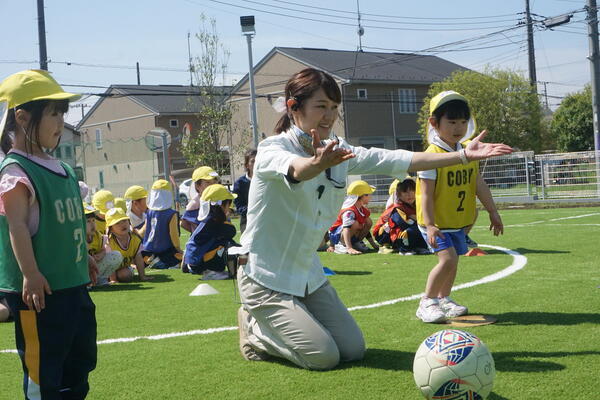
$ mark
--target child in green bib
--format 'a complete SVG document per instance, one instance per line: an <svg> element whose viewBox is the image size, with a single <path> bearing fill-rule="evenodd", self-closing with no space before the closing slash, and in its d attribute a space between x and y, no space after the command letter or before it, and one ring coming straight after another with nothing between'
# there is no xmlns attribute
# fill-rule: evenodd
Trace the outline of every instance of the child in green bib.
<svg viewBox="0 0 600 400"><path fill-rule="evenodd" d="M69 101L80 97L76 94L66 93L47 71L28 70L11 75L0 83L0 104L5 106L0 125L0 136L12 140L0 140L6 157L0 164L0 275L0 290L5 296L15 321L15 338L24 373L23 387L25 398L85 398L89 390L88 375L96 366L96 331L95 306L88 293L86 286L95 280L97 269L94 260L87 254L86 227L78 181L72 168L48 154L58 146L64 125L63 115L68 109Z"/></svg>

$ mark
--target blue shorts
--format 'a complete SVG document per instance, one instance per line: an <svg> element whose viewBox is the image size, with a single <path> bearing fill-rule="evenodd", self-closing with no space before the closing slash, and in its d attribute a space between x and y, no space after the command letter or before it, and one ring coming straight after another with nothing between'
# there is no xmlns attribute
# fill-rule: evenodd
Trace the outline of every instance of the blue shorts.
<svg viewBox="0 0 600 400"><path fill-rule="evenodd" d="M344 228L341 224L333 231L329 231L329 237L331 244L335 245L336 244L340 243L341 237L342 232ZM356 243L358 240L358 238L353 236L351 239L352 243Z"/></svg>
<svg viewBox="0 0 600 400"><path fill-rule="evenodd" d="M447 249L451 247L454 247L457 254L459 255L463 255L468 252L468 248L466 242L466 235L463 228L462 230L451 232L442 232L445 238L436 237L437 248L430 248L435 252ZM426 232L421 231L421 233L426 242L428 243L428 240Z"/></svg>

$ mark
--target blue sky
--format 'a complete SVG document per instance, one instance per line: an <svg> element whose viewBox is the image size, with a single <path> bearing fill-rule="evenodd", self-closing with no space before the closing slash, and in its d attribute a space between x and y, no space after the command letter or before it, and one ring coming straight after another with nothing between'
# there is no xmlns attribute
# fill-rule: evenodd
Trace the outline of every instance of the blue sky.
<svg viewBox="0 0 600 400"><path fill-rule="evenodd" d="M257 34L252 43L255 64L275 46L306 47L351 50L357 49L356 14L356 0L303 1L243 0L184 0L106 1L45 0L45 10L49 69L60 83L66 85L95 85L105 87L111 84L136 84L135 62L141 62L141 84L189 84L187 41L188 31L193 34L199 30L201 13L216 20L220 38L230 52L228 82L232 82L244 75L248 68L246 42L240 31L239 16L255 14ZM362 42L364 48L382 48L417 51L506 29L504 33L477 42L469 41L463 46L488 49L458 51L458 45L443 47L438 56L472 69L480 69L488 62L491 66L520 70L527 76L527 55L525 28L512 29L523 16L525 0L486 1L480 0L435 0L411 1L385 0L371 1L361 0L360 5L365 31ZM584 12L577 12L570 23L554 30L535 31L535 40L538 80L547 82L548 95L558 97L579 90L590 80L587 33ZM5 37L0 43L0 79L22 69L39 67L36 0L0 1L0 11ZM582 9L586 2L582 0L530 0L532 12L540 19ZM71 91L98 93L105 90L68 86ZM73 123L80 119L80 110L72 110L67 120ZM192 55L197 54L200 47L192 38ZM552 97L548 100L554 109L561 99ZM85 99L91 104L98 98L94 96ZM321 20L311 21L302 18Z"/></svg>

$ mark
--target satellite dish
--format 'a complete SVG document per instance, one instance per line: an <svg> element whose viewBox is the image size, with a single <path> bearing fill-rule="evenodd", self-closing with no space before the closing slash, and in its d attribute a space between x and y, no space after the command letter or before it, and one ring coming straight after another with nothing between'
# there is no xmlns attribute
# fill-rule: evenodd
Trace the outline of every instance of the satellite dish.
<svg viewBox="0 0 600 400"><path fill-rule="evenodd" d="M156 128L149 131L145 136L145 143L148 149L153 152L163 152L163 137L166 142L166 150L170 147L172 140L170 133L166 129L162 128Z"/></svg>

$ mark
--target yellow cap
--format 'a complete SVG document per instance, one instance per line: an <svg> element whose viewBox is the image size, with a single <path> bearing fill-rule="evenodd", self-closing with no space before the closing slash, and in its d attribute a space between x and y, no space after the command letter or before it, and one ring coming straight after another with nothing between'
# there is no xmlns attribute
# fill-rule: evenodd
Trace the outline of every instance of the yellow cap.
<svg viewBox="0 0 600 400"><path fill-rule="evenodd" d="M125 211L120 208L115 207L108 210L106 214L105 213L106 227L110 227L114 225L123 220L129 220L129 218L126 214Z"/></svg>
<svg viewBox="0 0 600 400"><path fill-rule="evenodd" d="M233 199L237 198L237 194L229 192L229 190L224 186L220 184L214 184L207 187L203 192L201 196L201 200L206 201L211 201L215 202L229 199L233 200Z"/></svg>
<svg viewBox="0 0 600 400"><path fill-rule="evenodd" d="M93 207L101 213L104 214L110 209L114 207L114 196L110 191L106 190L101 190L97 192L92 196L92 203Z"/></svg>
<svg viewBox="0 0 600 400"><path fill-rule="evenodd" d="M123 198L118 197L114 199L114 207L122 209L125 212L127 212L127 206L126 202L124 198Z"/></svg>
<svg viewBox="0 0 600 400"><path fill-rule="evenodd" d="M376 189L376 187L369 185L366 181L360 180L358 180L353 182L348 186L347 193L349 195L355 195L360 196L373 193Z"/></svg>
<svg viewBox="0 0 600 400"><path fill-rule="evenodd" d="M202 166L196 169L195 169L192 175L192 180L195 182L199 180L210 180L217 179L219 176L217 172L212 168L208 166Z"/></svg>
<svg viewBox="0 0 600 400"><path fill-rule="evenodd" d="M9 109L34 100L75 100L80 99L81 95L65 92L59 84L52 77L49 72L41 70L26 70L14 74L3 80L0 84L0 101L6 101Z"/></svg>
<svg viewBox="0 0 600 400"><path fill-rule="evenodd" d="M448 91L444 91L439 93L430 100L430 111L429 115L432 116L434 111L441 106L446 103L453 100L460 100L468 104L468 100L462 95L454 91L450 90Z"/></svg>
<svg viewBox="0 0 600 400"><path fill-rule="evenodd" d="M148 197L148 194L146 190L141 186L137 185L133 185L128 188L123 196L125 200L137 200Z"/></svg>
<svg viewBox="0 0 600 400"><path fill-rule="evenodd" d="M85 202L83 202L83 208L85 215L87 215L94 214L96 211L96 209L92 206Z"/></svg>
<svg viewBox="0 0 600 400"><path fill-rule="evenodd" d="M161 179L154 182L151 188L153 190L166 190L171 191L171 184L167 181L163 179Z"/></svg>

